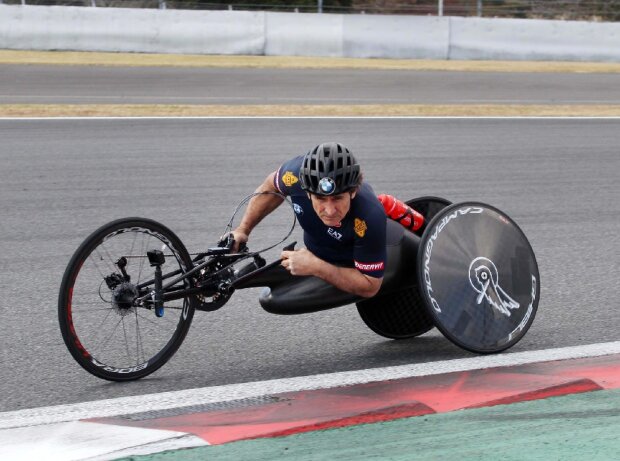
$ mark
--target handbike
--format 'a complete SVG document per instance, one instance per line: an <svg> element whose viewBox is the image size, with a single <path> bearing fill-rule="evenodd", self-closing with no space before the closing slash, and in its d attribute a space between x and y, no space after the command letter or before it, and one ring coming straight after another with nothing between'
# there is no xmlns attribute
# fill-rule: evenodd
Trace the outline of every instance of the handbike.
<svg viewBox="0 0 620 461"><path fill-rule="evenodd" d="M63 339L74 359L87 371L101 378L114 381L134 380L149 375L165 364L179 348L188 331L195 311L214 311L225 305L237 289L266 286L259 298L260 305L268 312L278 314L303 314L355 303L362 319L371 330L387 338L404 339L421 335L435 326L451 341L464 349L479 353L495 353L511 347L523 337L534 320L540 295L540 278L534 253L523 232L506 214L491 206L477 202L454 204L439 197L420 197L406 203L424 215L427 223L423 232L412 233L393 220L387 220L387 263L382 287L376 296L366 299L344 292L314 276L293 276L280 265L280 259L267 264L260 251L252 253L247 247L233 253L233 242L227 234L213 247L191 256L179 238L164 225L146 218L124 218L109 223L99 228L86 239L71 258L62 280L58 305L59 321ZM284 249L294 249L294 242Z"/></svg>

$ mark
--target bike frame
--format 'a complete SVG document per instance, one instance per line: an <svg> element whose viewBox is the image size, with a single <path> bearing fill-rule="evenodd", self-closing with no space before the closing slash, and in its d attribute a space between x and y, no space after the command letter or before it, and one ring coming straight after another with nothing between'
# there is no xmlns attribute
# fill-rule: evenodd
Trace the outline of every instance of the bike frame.
<svg viewBox="0 0 620 461"><path fill-rule="evenodd" d="M246 282L251 279L255 272L265 266L266 262L258 253L250 253L246 251L238 253L232 253L232 242L225 244L227 245L210 248L205 252L199 254L193 259L192 263L206 259L185 272L180 269L164 274L158 273L156 268L154 277L136 286L141 294L133 303L149 305L154 304L156 308L166 302L185 298L189 296L202 295L210 297L217 295L229 297L238 286L237 282L242 280ZM174 288L178 283L196 275L198 275L195 281L201 285L182 289ZM232 268L236 264L250 257L254 261L236 271ZM163 260L154 262L149 255L151 265L156 267L163 264ZM297 242L294 242L283 249L292 250ZM215 310L202 308L198 305L197 310ZM279 260L274 263L279 264Z"/></svg>

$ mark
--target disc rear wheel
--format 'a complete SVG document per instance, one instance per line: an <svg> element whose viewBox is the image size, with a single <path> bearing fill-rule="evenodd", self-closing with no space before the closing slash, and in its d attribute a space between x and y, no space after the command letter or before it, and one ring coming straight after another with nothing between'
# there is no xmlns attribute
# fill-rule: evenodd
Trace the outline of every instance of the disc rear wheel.
<svg viewBox="0 0 620 461"><path fill-rule="evenodd" d="M493 353L505 350L516 344L527 332L535 317L540 297L540 276L534 252L526 236L516 223L503 212L487 204L476 202L466 202L449 206L437 214L423 234L418 253L418 281L427 311L440 331L453 343L467 350L478 353Z"/></svg>

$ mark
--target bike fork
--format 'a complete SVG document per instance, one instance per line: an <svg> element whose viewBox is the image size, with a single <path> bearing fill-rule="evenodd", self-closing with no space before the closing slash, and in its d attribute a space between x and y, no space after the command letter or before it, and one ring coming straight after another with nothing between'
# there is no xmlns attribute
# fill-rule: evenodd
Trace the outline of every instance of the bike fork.
<svg viewBox="0 0 620 461"><path fill-rule="evenodd" d="M163 317L164 313L163 298L162 275L161 265L165 263L165 258L163 252L156 250L147 251L147 255L151 266L155 267L154 280L154 289L151 293L151 297L155 308L155 313L157 317Z"/></svg>

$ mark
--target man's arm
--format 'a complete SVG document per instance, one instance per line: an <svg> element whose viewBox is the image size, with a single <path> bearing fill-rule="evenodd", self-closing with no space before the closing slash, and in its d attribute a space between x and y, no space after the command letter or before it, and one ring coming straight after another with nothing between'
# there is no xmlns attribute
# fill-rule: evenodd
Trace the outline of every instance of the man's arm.
<svg viewBox="0 0 620 461"><path fill-rule="evenodd" d="M291 274L300 276L307 275L312 275L320 278L333 285L341 290L364 297L371 297L377 294L381 286L383 278L378 278L366 275L354 268L348 268L336 266L325 261L319 258L306 249L295 251L282 251L282 266L286 268Z"/></svg>
<svg viewBox="0 0 620 461"><path fill-rule="evenodd" d="M284 200L281 196L273 194L278 192L274 185L274 179L276 172L270 174L256 190L255 193L264 193L266 194L254 196L250 201L238 227L232 231L235 241L235 252L240 244L248 241L249 235L256 225L266 216L278 207Z"/></svg>

